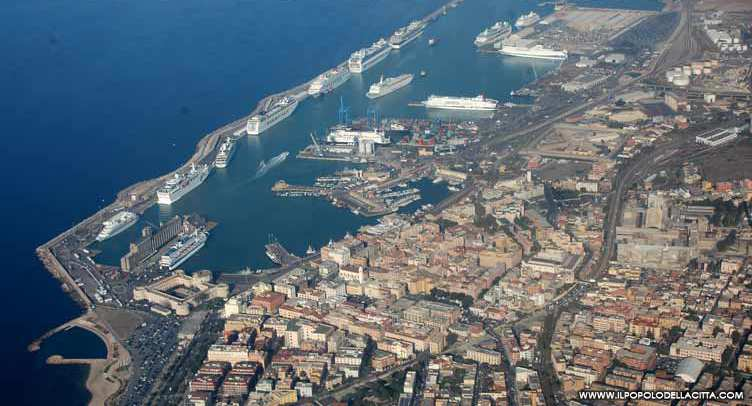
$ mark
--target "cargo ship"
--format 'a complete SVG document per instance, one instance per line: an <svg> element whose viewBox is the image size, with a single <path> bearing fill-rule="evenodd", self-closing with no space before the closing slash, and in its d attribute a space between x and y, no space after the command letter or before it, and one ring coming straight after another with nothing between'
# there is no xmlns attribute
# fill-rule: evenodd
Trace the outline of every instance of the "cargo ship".
<svg viewBox="0 0 752 406"><path fill-rule="evenodd" d="M246 127L246 133L249 135L258 135L270 128L291 115L295 110L298 105L298 100L293 97L286 96L275 102L267 109L263 110L259 113L248 119Z"/></svg>
<svg viewBox="0 0 752 406"><path fill-rule="evenodd" d="M134 213L126 211L121 211L102 223L104 227L96 237L96 241L103 241L116 235L126 230L137 222L139 217Z"/></svg>
<svg viewBox="0 0 752 406"><path fill-rule="evenodd" d="M390 46L394 49L399 49L407 45L421 35L426 25L423 21L417 20L412 22L408 25L399 29L390 37L389 42Z"/></svg>
<svg viewBox="0 0 752 406"><path fill-rule="evenodd" d="M541 45L537 45L530 47L515 46L503 45L499 52L504 55L537 59L560 60L567 60L568 54L566 50L559 51L546 48Z"/></svg>
<svg viewBox="0 0 752 406"><path fill-rule="evenodd" d="M389 54L391 48L386 40L382 38L367 48L360 49L352 54L348 61L348 67L351 73L360 73L364 72L376 64L384 60Z"/></svg>
<svg viewBox="0 0 752 406"><path fill-rule="evenodd" d="M182 234L178 237L178 241L169 248L160 258L159 263L160 267L172 270L179 266L202 248L205 244L208 237L208 233L197 230L196 229L194 232L187 234Z"/></svg>
<svg viewBox="0 0 752 406"><path fill-rule="evenodd" d="M235 143L231 138L226 138L224 142L220 146L219 150L215 158L214 163L215 168L226 168L234 153L235 149Z"/></svg>
<svg viewBox="0 0 752 406"><path fill-rule="evenodd" d="M205 181L209 174L211 168L204 164L197 166L193 163L190 170L184 174L176 173L173 177L166 181L164 185L157 190L157 200L158 204L162 204L169 205L177 201Z"/></svg>
<svg viewBox="0 0 752 406"><path fill-rule="evenodd" d="M331 92L349 80L352 74L346 67L337 67L326 72L318 76L311 84L308 89L308 94L314 97Z"/></svg>
<svg viewBox="0 0 752 406"><path fill-rule="evenodd" d="M474 43L477 47L482 47L494 44L496 42L506 37L511 33L512 29L509 23L503 21L499 21L491 27L484 30L475 38Z"/></svg>
<svg viewBox="0 0 752 406"><path fill-rule="evenodd" d="M371 99L381 97L391 93L411 83L413 76L412 74L404 74L398 76L384 79L383 74L379 81L371 85L366 96Z"/></svg>
<svg viewBox="0 0 752 406"><path fill-rule="evenodd" d="M459 110L482 111L493 111L497 108L498 101L493 99L486 98L485 96L481 95L474 97L456 97L431 95L423 104L426 108L439 109Z"/></svg>
<svg viewBox="0 0 752 406"><path fill-rule="evenodd" d="M516 28L521 29L532 25L540 21L540 16L532 10L530 13L521 16L516 20L515 25Z"/></svg>

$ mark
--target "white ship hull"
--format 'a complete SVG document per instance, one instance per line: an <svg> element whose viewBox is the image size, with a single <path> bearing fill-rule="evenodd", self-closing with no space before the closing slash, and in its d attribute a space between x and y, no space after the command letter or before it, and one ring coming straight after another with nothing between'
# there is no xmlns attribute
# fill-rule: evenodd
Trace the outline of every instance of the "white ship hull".
<svg viewBox="0 0 752 406"><path fill-rule="evenodd" d="M471 98L463 97L429 96L431 97L423 103L426 108L433 109L449 110L472 111L495 111L498 103L498 101L491 99L487 99L481 96Z"/></svg>
<svg viewBox="0 0 752 406"><path fill-rule="evenodd" d="M130 213L133 216L123 222L118 224L111 228L106 224L104 229L97 235L96 240L100 242L106 240L115 236L121 233L132 226L138 222L138 216L134 214ZM116 216L107 221L115 221Z"/></svg>
<svg viewBox="0 0 752 406"><path fill-rule="evenodd" d="M291 98L291 103L284 106L270 109L270 111L262 115L255 115L248 120L246 128L246 133L249 135L258 135L277 124L291 115L296 109L298 105L297 99Z"/></svg>
<svg viewBox="0 0 752 406"><path fill-rule="evenodd" d="M369 88L369 92L365 96L371 99L380 97L385 96L398 90L410 84L414 76L409 74L408 75L404 75L394 78L390 78L395 80L394 83L383 82L379 82L373 85Z"/></svg>
<svg viewBox="0 0 752 406"><path fill-rule="evenodd" d="M566 60L569 54L565 51L561 51L549 50L541 48L529 48L506 46L502 46L499 52L504 55L528 58L536 59L557 60Z"/></svg>
<svg viewBox="0 0 752 406"><path fill-rule="evenodd" d="M190 181L182 187L169 191L165 191L159 190L157 193L157 203L167 205L174 203L203 183L209 175L209 169L207 168L203 169Z"/></svg>
<svg viewBox="0 0 752 406"><path fill-rule="evenodd" d="M180 254L180 256L174 257L170 255L163 255L160 259L160 266L164 268L168 268L169 270L173 270L178 267L205 246L207 235L203 233L198 234L190 240L190 246L188 250Z"/></svg>
<svg viewBox="0 0 752 406"><path fill-rule="evenodd" d="M389 144L389 140L383 131L379 130L366 129L362 130L339 126L332 129L332 130L327 136L327 143L337 144L354 145L357 143L365 141L371 142L382 145Z"/></svg>
<svg viewBox="0 0 752 406"><path fill-rule="evenodd" d="M214 162L214 166L221 169L226 168L233 156L235 151L234 142L228 140L224 143L219 152Z"/></svg>
<svg viewBox="0 0 752 406"><path fill-rule="evenodd" d="M499 22L492 27L483 31L482 33L478 35L474 41L474 44L478 47L484 47L495 43L511 34L511 26L504 22Z"/></svg>
<svg viewBox="0 0 752 406"><path fill-rule="evenodd" d="M400 42L394 43L390 43L390 46L394 49L400 49L404 47L416 39L423 33L423 29L420 29L411 34L405 39Z"/></svg>
<svg viewBox="0 0 752 406"><path fill-rule="evenodd" d="M314 97L331 92L349 80L352 74L348 69L343 68L334 72L328 72L316 79L316 83L314 83L309 87L308 92L309 95Z"/></svg>
<svg viewBox="0 0 752 406"><path fill-rule="evenodd" d="M353 73L360 73L364 72L383 60L388 56L391 49L387 44L384 48L369 56L367 56L363 59L359 61L352 61L348 63L349 70Z"/></svg>

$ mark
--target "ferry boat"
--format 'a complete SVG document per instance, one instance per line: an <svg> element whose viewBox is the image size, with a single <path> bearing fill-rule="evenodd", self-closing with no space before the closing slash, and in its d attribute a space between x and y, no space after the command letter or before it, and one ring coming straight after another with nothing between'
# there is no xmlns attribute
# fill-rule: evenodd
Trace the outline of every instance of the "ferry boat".
<svg viewBox="0 0 752 406"><path fill-rule="evenodd" d="M484 30L475 38L474 43L477 47L482 47L490 45L504 38L510 34L512 30L510 24L504 21L499 21L491 27Z"/></svg>
<svg viewBox="0 0 752 406"><path fill-rule="evenodd" d="M202 248L205 244L208 237L208 233L197 230L189 234L183 234L178 237L178 241L173 245L161 256L159 261L160 267L172 270L179 266Z"/></svg>
<svg viewBox="0 0 752 406"><path fill-rule="evenodd" d="M521 16L516 20L515 25L516 28L521 29L532 25L536 23L540 20L540 16L532 10L530 13Z"/></svg>
<svg viewBox="0 0 752 406"><path fill-rule="evenodd" d="M348 61L348 67L351 73L360 73L364 72L387 57L391 49L388 42L383 38L366 48L360 49L352 54Z"/></svg>
<svg viewBox="0 0 752 406"><path fill-rule="evenodd" d="M487 111L493 111L497 108L498 101L493 99L486 98L485 96L481 95L474 97L462 97L440 96L432 95L423 103L426 108L458 110Z"/></svg>
<svg viewBox="0 0 752 406"><path fill-rule="evenodd" d="M368 141L383 145L391 143L383 130L366 128L361 129L343 125L337 125L332 128L327 136L326 141L333 144L339 144L354 145L364 141Z"/></svg>
<svg viewBox="0 0 752 406"><path fill-rule="evenodd" d="M235 149L235 143L231 138L226 138L224 142L220 146L219 150L215 158L214 163L215 168L226 168L234 153Z"/></svg>
<svg viewBox="0 0 752 406"><path fill-rule="evenodd" d="M259 165L256 175L257 177L261 176L267 172L274 167L284 162L289 155L289 151L285 151L267 161L262 160Z"/></svg>
<svg viewBox="0 0 752 406"><path fill-rule="evenodd" d="M394 49L399 49L407 45L421 35L426 25L423 21L415 20L405 27L399 29L390 37L389 42L390 46Z"/></svg>
<svg viewBox="0 0 752 406"><path fill-rule="evenodd" d="M331 92L346 82L352 75L349 69L343 67L339 67L330 70L320 75L313 81L309 87L308 92L309 95L314 97Z"/></svg>
<svg viewBox="0 0 752 406"><path fill-rule="evenodd" d="M176 173L174 177L167 180L163 186L158 189L157 194L157 200L158 204L162 204L169 205L177 201L185 195L197 187L206 180L210 172L210 167L204 164L197 166L193 163L190 170L184 174Z"/></svg>
<svg viewBox="0 0 752 406"><path fill-rule="evenodd" d="M546 48L541 45L536 45L531 47L513 46L503 45L499 52L504 55L538 59L559 60L567 60L568 54L566 50L559 51Z"/></svg>
<svg viewBox="0 0 752 406"><path fill-rule="evenodd" d="M366 96L372 99L387 95L409 84L413 79L413 74L404 74L398 76L384 79L383 74L378 82L371 85Z"/></svg>
<svg viewBox="0 0 752 406"><path fill-rule="evenodd" d="M298 100L293 97L286 96L274 103L267 109L252 117L247 121L246 132L249 135L258 135L270 128L291 115L295 110L298 105Z"/></svg>
<svg viewBox="0 0 752 406"><path fill-rule="evenodd" d="M104 227L96 237L96 241L103 241L116 235L124 231L133 225L138 221L138 216L131 212L125 211L121 211L102 223Z"/></svg>

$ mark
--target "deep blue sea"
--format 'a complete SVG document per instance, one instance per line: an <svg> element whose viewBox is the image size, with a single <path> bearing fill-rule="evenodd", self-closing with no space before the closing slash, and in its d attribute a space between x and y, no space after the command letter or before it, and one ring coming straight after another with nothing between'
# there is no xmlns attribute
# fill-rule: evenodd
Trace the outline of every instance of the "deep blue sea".
<svg viewBox="0 0 752 406"><path fill-rule="evenodd" d="M9 0L0 5L0 110L4 147L0 149L1 256L5 281L0 288L3 332L0 336L4 404L85 404L88 398L83 381L87 369L74 366L44 366L45 357L55 353L71 356L101 356L104 347L89 333L75 329L48 340L38 353L27 353L26 344L49 329L78 315L80 311L36 260L34 248L111 201L117 191L128 185L172 170L191 155L197 141L209 131L245 114L265 95L292 87L345 59L354 50L439 7L444 0L150 0L115 1ZM291 118L257 139L244 138L229 168L212 174L205 184L168 210L155 207L145 215L151 222L175 213L199 212L220 223L204 249L185 264L188 269L208 268L222 271L265 266L262 244L271 232L298 254L309 244L320 245L368 221L316 199L274 199L268 189L278 178L302 183L334 169L335 165L293 159L311 131L321 131L336 121L336 111L341 95L355 116L362 115L368 106L363 94L378 75L428 70L428 78L414 82L410 87L372 104L384 115L421 116L425 113L405 107L408 101L420 100L431 93L474 95L482 92L499 99L554 67L549 63L529 64L474 52L471 38L498 19L511 19L532 9L547 12L534 1L506 0L469 0L427 30L423 38L321 100L305 101ZM251 179L260 159L266 159L283 151L291 151L291 158L261 179ZM130 236L126 233L103 246L102 262L116 260ZM658 8L655 0L588 1L587 5ZM440 199L446 192L426 184L426 198ZM428 36L439 37L439 45L430 49L425 43Z"/></svg>

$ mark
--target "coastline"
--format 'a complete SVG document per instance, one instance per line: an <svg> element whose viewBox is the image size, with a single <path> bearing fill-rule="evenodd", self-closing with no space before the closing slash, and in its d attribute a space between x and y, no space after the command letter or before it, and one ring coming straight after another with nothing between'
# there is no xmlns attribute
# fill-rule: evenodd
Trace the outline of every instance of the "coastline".
<svg viewBox="0 0 752 406"><path fill-rule="evenodd" d="M266 107L270 101L286 95L293 96L301 101L308 97L306 89L315 78L284 91L269 95L261 99L250 113L231 122L201 137L197 143L194 152L188 160L177 168L163 175L137 182L124 188L116 194L114 201L37 247L36 253L47 271L56 279L61 282L62 289L86 311L81 316L49 331L40 338L29 344L28 351L37 351L43 340L68 326L77 325L98 335L105 343L108 350L107 359L69 360L54 358L48 359L48 364L73 363L82 363L90 365L85 387L91 395L90 405L109 404L117 394L124 390L132 373L130 354L109 325L97 315L94 304L54 254L53 248L79 231L93 227L105 220L108 214L117 209L128 208L136 213L141 214L156 203L155 195L157 190L167 179L197 163L207 159L215 152L222 138L231 137L245 126L248 119ZM428 24L434 21L444 12L460 4L465 0L451 0L421 19ZM347 60L335 66L347 66ZM115 366L115 372L109 370Z"/></svg>

